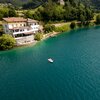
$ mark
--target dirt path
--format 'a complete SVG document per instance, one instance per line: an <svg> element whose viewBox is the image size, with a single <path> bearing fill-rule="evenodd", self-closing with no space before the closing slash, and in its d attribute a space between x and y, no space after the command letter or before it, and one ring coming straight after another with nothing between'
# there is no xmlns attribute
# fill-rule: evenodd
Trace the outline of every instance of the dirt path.
<svg viewBox="0 0 100 100"><path fill-rule="evenodd" d="M51 25L55 25L57 27L65 25L68 25L72 22L65 22L63 23L59 23L53 24Z"/></svg>

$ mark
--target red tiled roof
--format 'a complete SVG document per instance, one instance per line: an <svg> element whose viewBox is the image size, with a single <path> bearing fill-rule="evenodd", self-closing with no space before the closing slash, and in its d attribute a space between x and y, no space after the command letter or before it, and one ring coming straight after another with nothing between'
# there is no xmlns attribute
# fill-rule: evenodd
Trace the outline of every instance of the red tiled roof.
<svg viewBox="0 0 100 100"><path fill-rule="evenodd" d="M39 21L35 20L29 18L28 17L27 22L37 22Z"/></svg>
<svg viewBox="0 0 100 100"><path fill-rule="evenodd" d="M27 19L20 17L11 17L7 18L3 18L4 21L9 22L23 22L27 21Z"/></svg>
<svg viewBox="0 0 100 100"><path fill-rule="evenodd" d="M3 18L4 21L9 22L38 22L38 21L31 19L27 18L29 19L26 19L22 17L10 17L8 18Z"/></svg>

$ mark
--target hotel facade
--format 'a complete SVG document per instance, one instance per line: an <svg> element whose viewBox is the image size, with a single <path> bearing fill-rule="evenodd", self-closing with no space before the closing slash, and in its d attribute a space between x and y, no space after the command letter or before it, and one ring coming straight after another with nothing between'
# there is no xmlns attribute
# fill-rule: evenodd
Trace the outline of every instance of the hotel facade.
<svg viewBox="0 0 100 100"><path fill-rule="evenodd" d="M21 45L33 42L36 40L34 40L34 36L37 32L41 31L41 29L38 21L31 19L27 18L29 19L27 19L20 17L10 17L8 18L3 18L3 27L4 31L6 34L10 34L16 39L16 43L17 45Z"/></svg>

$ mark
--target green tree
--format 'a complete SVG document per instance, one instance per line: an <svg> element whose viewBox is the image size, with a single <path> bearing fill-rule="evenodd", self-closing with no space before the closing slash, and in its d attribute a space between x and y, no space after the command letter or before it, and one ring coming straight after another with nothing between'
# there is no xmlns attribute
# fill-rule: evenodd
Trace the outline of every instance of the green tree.
<svg viewBox="0 0 100 100"><path fill-rule="evenodd" d="M64 9L65 9L64 15L64 19L67 21L68 21L72 18L70 18L71 14L71 10L72 8L70 2L66 2Z"/></svg>
<svg viewBox="0 0 100 100"><path fill-rule="evenodd" d="M53 18L54 16L53 20L55 20L59 21L64 19L64 15L65 9L63 8L64 7L56 4L54 5L53 6Z"/></svg>
<svg viewBox="0 0 100 100"><path fill-rule="evenodd" d="M17 15L16 11L14 10L16 9L10 8L8 12L9 17L16 17Z"/></svg>
<svg viewBox="0 0 100 100"><path fill-rule="evenodd" d="M88 21L92 19L93 17L93 13L91 9L87 8L85 9L86 13L86 20Z"/></svg>
<svg viewBox="0 0 100 100"><path fill-rule="evenodd" d="M46 33L53 32L55 30L55 26L53 25L48 24L44 26L44 32Z"/></svg>
<svg viewBox="0 0 100 100"><path fill-rule="evenodd" d="M45 8L41 7L40 8L39 7L37 11L35 11L34 15L33 13L33 18L37 20L41 20L39 21L43 20L43 14L42 16L44 9Z"/></svg>
<svg viewBox="0 0 100 100"><path fill-rule="evenodd" d="M3 34L0 38L0 50L7 50L13 48L16 42L15 41L15 40L11 35L7 34Z"/></svg>
<svg viewBox="0 0 100 100"><path fill-rule="evenodd" d="M8 13L9 9L7 7L3 8L5 7L1 8L0 9L0 19L2 19L4 17L8 17L10 15Z"/></svg>
<svg viewBox="0 0 100 100"><path fill-rule="evenodd" d="M100 14L96 16L96 24L100 24Z"/></svg>
<svg viewBox="0 0 100 100"><path fill-rule="evenodd" d="M44 22L45 21L52 21L53 19L53 11L54 13L53 5L54 5L52 1L51 0L44 6L44 10L42 14Z"/></svg>
<svg viewBox="0 0 100 100"><path fill-rule="evenodd" d="M38 41L39 41L43 38L43 34L41 33L36 33L34 39Z"/></svg>
<svg viewBox="0 0 100 100"><path fill-rule="evenodd" d="M85 22L85 15L84 17L81 13L79 21L81 21L82 24L86 23Z"/></svg>
<svg viewBox="0 0 100 100"><path fill-rule="evenodd" d="M72 29L74 29L76 27L76 23L75 22L71 22L70 27Z"/></svg>
<svg viewBox="0 0 100 100"><path fill-rule="evenodd" d="M25 18L33 18L33 15L32 14L28 9L25 13L24 11Z"/></svg>

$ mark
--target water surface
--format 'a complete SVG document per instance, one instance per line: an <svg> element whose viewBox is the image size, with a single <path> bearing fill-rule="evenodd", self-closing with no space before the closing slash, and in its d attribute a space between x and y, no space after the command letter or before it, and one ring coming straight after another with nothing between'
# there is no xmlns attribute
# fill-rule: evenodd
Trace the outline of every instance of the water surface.
<svg viewBox="0 0 100 100"><path fill-rule="evenodd" d="M63 33L55 38L50 38L42 42L41 42L34 46L25 47L14 49L13 50L0 52L0 100L100 100L100 27L95 27L91 28L88 28L76 30L72 31L68 33ZM50 57L54 59L54 63L50 63L46 60Z"/></svg>

